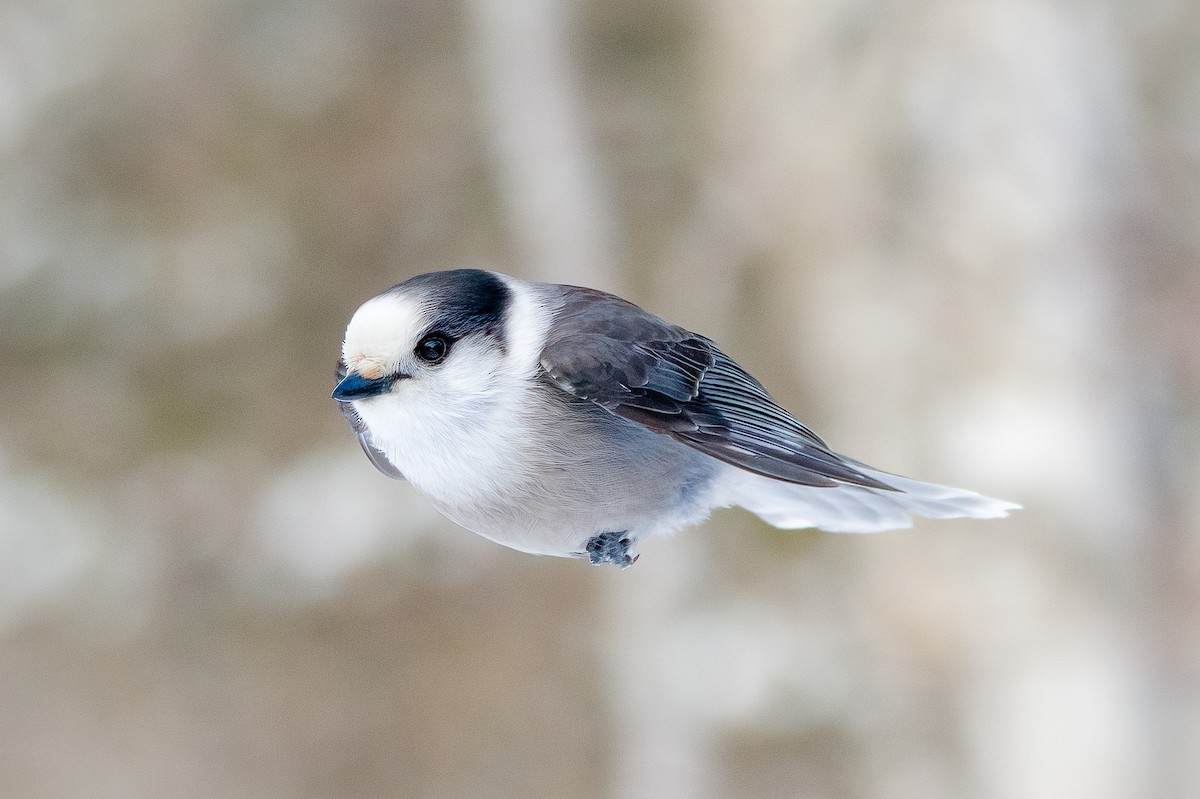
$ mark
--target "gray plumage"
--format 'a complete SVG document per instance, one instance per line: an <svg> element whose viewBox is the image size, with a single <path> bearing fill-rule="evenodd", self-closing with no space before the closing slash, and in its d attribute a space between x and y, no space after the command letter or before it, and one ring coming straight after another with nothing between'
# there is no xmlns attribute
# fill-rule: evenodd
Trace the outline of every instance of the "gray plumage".
<svg viewBox="0 0 1200 799"><path fill-rule="evenodd" d="M618 297L591 289L522 281L478 269L418 275L363 305L348 325L334 398L341 400L364 451L382 473L409 478L447 517L480 534L523 551L590 558L594 562L633 563L639 540L700 521L714 507L741 504L777 526L863 532L911 525L910 515L998 517L1017 506L970 492L890 475L838 454L772 399L763 386L706 338L669 323Z"/></svg>
<svg viewBox="0 0 1200 799"><path fill-rule="evenodd" d="M723 461L769 477L803 485L830 487L841 483L891 489L859 471L830 451L820 438L773 401L762 385L706 338L669 323L620 298L590 289L562 287L564 302L556 313L539 361L549 379L561 389Z"/></svg>

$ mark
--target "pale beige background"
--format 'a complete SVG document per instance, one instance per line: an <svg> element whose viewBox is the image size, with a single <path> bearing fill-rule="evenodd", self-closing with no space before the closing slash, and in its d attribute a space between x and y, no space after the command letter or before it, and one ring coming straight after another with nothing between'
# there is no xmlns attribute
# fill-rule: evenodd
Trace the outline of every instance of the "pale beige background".
<svg viewBox="0 0 1200 799"><path fill-rule="evenodd" d="M1189 0L752 0L748 2L491 0L3 0L0 10L0 795L7 797L379 797L1132 799L1197 796L1200 772L1200 6ZM628 573L510 552L440 521L413 492L370 468L328 397L343 324L360 301L417 271L467 265L611 289L717 339L835 447L879 466L1020 501L1028 508L1009 521L928 523L879 537L775 532L741 511L719 512L705 528L652 544Z"/></svg>

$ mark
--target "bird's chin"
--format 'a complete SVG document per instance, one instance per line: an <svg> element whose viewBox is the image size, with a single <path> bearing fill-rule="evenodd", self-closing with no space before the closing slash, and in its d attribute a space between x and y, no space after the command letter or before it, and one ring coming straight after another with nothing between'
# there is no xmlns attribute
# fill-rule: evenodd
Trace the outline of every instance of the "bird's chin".
<svg viewBox="0 0 1200 799"><path fill-rule="evenodd" d="M398 405L398 398L393 390L377 395L356 400L352 403L356 411L360 411L360 415L365 412L370 413Z"/></svg>
<svg viewBox="0 0 1200 799"><path fill-rule="evenodd" d="M373 397L356 400L353 404L356 413L370 429L377 432L387 430L406 419L411 418L413 411L411 397L407 397L396 387L390 391Z"/></svg>

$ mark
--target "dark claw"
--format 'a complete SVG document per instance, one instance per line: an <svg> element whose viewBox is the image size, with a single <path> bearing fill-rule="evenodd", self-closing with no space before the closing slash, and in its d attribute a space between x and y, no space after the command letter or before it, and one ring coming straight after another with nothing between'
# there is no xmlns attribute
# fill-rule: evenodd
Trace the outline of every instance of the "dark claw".
<svg viewBox="0 0 1200 799"><path fill-rule="evenodd" d="M607 532L596 535L589 539L586 545L586 552L590 562L595 565L611 563L623 568L630 567L638 557L630 555L629 550L631 542L624 531L619 532Z"/></svg>

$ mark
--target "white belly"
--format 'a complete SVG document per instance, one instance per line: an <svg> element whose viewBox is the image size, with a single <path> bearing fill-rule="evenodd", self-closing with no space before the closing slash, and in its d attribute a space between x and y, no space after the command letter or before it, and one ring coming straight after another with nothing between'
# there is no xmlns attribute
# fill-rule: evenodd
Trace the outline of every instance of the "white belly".
<svg viewBox="0 0 1200 799"><path fill-rule="evenodd" d="M626 531L636 539L700 520L710 509L708 459L680 444L612 416L598 407L561 402L473 408L470 414L454 413L444 407L437 413L411 413L394 397L383 397L359 409L375 443L440 512L467 529L512 548L536 554L575 555L583 552L588 539L601 532Z"/></svg>

